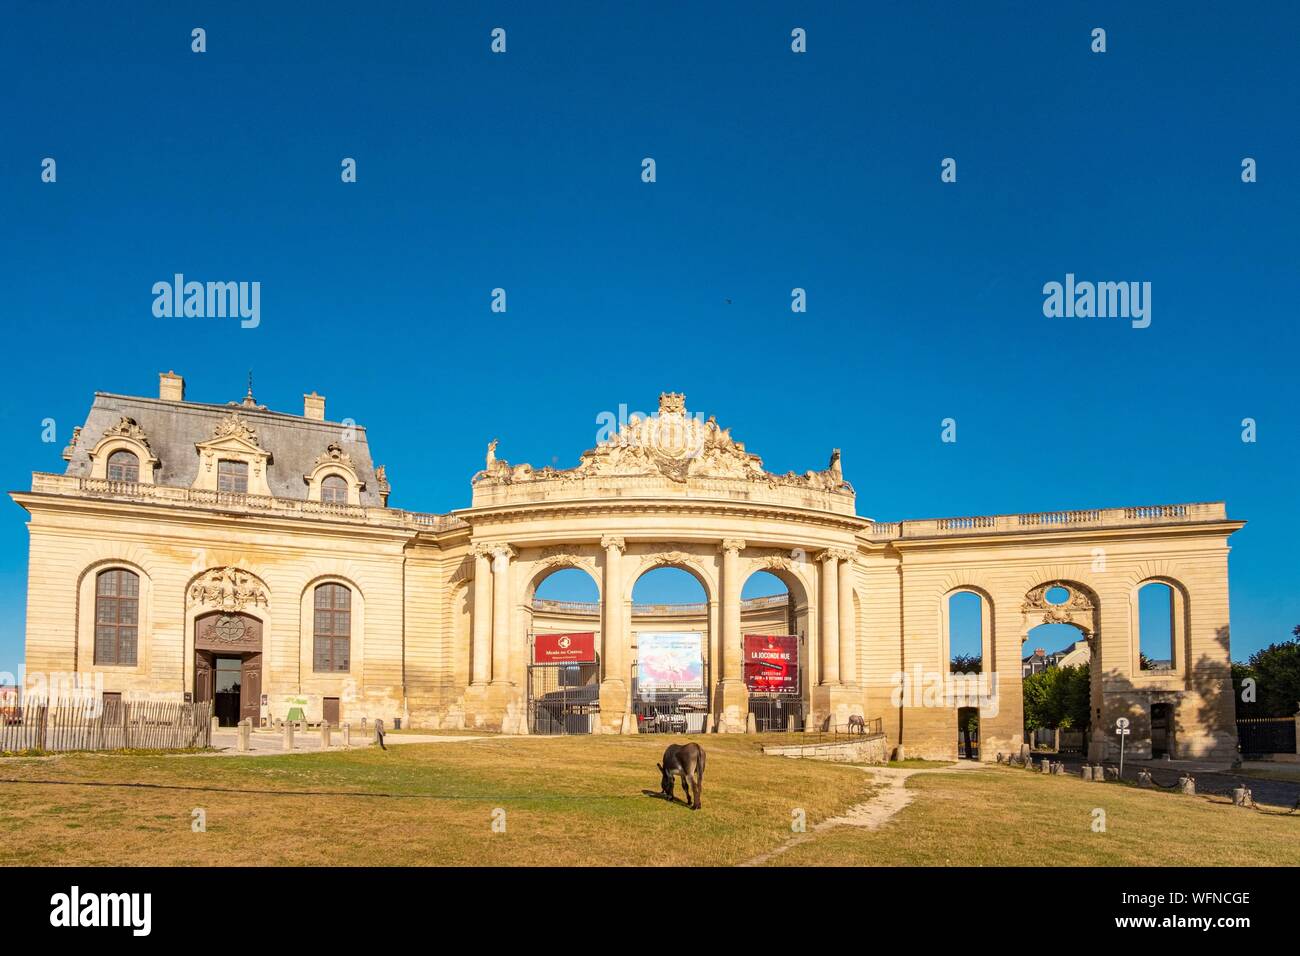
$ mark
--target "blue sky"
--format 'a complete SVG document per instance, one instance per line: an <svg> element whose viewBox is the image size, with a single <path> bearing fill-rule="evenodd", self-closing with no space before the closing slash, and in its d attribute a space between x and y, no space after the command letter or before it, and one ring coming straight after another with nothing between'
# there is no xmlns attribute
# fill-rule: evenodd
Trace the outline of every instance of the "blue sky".
<svg viewBox="0 0 1300 956"><path fill-rule="evenodd" d="M1299 621L1294 380L1300 91L1294 47L1300 21L1295 5L1150 4L900 4L414 4L36 4L9 10L0 44L0 300L4 313L4 489L27 489L32 470L61 471L60 451L97 390L154 395L159 370L176 369L197 401L239 399L251 365L260 403L294 412L312 388L328 396L330 417L361 421L394 486L392 505L431 512L463 507L490 437L508 460L569 465L594 442L600 412L653 408L660 390L685 391L690 409L714 415L775 471L820 467L838 446L862 515L886 519L1224 499L1249 525L1232 539L1233 655L1285 638ZM177 272L196 279L261 281L263 317L255 330L229 320L153 318L151 286ZM1042 287L1070 272L1083 279L1152 282L1152 324L1044 317ZM21 661L26 553L24 513L10 501L0 522L0 670ZM507 54L489 53L489 30L507 29ZM358 183L340 183L341 158L357 159ZM808 30L808 54L789 51L794 26ZM207 29L208 53L190 52L192 27ZM1257 158L1259 182L1240 182L1244 156ZM494 287L507 289L508 313L488 311ZM808 312L790 312L791 288L807 289ZM958 182L940 183L942 158L957 159ZM1108 52L1090 53L1090 31L1106 28ZM42 158L57 159L58 182L40 182ZM957 420L957 443L940 442L940 421ZM1258 421L1258 442L1241 442L1242 418ZM656 159L658 182L640 182L645 156ZM41 442L44 418L57 422L56 441Z"/></svg>

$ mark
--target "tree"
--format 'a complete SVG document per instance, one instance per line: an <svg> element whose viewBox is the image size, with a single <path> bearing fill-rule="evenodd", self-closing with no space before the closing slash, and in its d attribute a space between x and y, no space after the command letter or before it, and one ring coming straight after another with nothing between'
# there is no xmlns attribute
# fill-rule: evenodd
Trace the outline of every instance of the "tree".
<svg viewBox="0 0 1300 956"><path fill-rule="evenodd" d="M1281 717L1292 716L1300 705L1300 624L1294 630L1292 640L1272 644L1253 653L1246 664L1234 663L1232 667L1232 680L1237 702L1238 712L1244 716L1267 717ZM1242 701L1242 683L1247 677L1255 680L1255 702Z"/></svg>
<svg viewBox="0 0 1300 956"><path fill-rule="evenodd" d="M951 673L980 673L982 670L982 655L955 655L951 660Z"/></svg>
<svg viewBox="0 0 1300 956"><path fill-rule="evenodd" d="M1082 729L1089 725L1090 705L1090 685L1088 664L1065 667L1054 667L1025 677L1023 681L1024 715L1026 731L1041 728Z"/></svg>

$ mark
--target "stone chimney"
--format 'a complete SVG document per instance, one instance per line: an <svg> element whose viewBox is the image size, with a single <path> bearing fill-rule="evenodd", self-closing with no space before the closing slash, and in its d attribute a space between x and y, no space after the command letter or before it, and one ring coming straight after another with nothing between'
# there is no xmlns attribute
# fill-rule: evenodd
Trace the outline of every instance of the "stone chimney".
<svg viewBox="0 0 1300 956"><path fill-rule="evenodd" d="M159 398L163 400L174 401L184 401L184 378L170 370L165 373L160 373Z"/></svg>
<svg viewBox="0 0 1300 956"><path fill-rule="evenodd" d="M1035 656L1042 657L1046 656L1045 648L1035 648L1034 653Z"/></svg>
<svg viewBox="0 0 1300 956"><path fill-rule="evenodd" d="M325 421L325 397L319 395L314 391L309 394L304 394L304 410L303 414L305 418L321 421Z"/></svg>

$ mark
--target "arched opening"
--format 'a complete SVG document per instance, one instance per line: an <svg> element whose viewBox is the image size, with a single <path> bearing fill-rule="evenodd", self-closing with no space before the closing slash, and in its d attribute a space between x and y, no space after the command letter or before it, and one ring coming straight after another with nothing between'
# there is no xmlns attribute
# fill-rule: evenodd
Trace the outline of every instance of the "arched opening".
<svg viewBox="0 0 1300 956"><path fill-rule="evenodd" d="M980 759L981 707L988 691L983 675L986 667L993 672L992 606L987 594L972 587L961 587L947 593L942 604L941 627L947 670L951 676L947 680L948 706L955 706L957 735L956 745L959 756L971 759Z"/></svg>
<svg viewBox="0 0 1300 956"><path fill-rule="evenodd" d="M962 590L948 596L947 616L948 628L949 668L951 673L981 673L983 665L985 628L985 611L983 598L977 592Z"/></svg>
<svg viewBox="0 0 1300 956"><path fill-rule="evenodd" d="M758 732L778 732L802 729L805 718L805 671L802 638L808 610L802 589L790 571L757 570L743 583L741 600L742 670L748 696L748 706Z"/></svg>
<svg viewBox="0 0 1300 956"><path fill-rule="evenodd" d="M632 587L631 626L632 662L630 679L633 707L640 733L702 733L710 707L710 672L711 610L706 589L694 573L676 566L651 568L636 579Z"/></svg>
<svg viewBox="0 0 1300 956"><path fill-rule="evenodd" d="M584 568L568 566L546 568L533 579L525 606L529 617L528 708L529 731L540 734L571 734L592 732L595 717L599 713L601 608L599 587L590 573Z"/></svg>
<svg viewBox="0 0 1300 956"><path fill-rule="evenodd" d="M587 572L575 567L561 567L549 573L535 584L532 601L535 607L546 602L561 602L591 605L599 603L599 589L594 580Z"/></svg>
<svg viewBox="0 0 1300 956"><path fill-rule="evenodd" d="M195 660L194 700L213 702L213 712L220 726L234 726L247 718L254 724L260 723L262 655L262 621L249 614L218 611L198 616L194 622Z"/></svg>
<svg viewBox="0 0 1300 956"><path fill-rule="evenodd" d="M1141 586L1138 592L1138 647L1139 669L1143 671L1168 671L1174 669L1176 653L1175 634L1175 620L1176 610L1174 589L1164 582L1152 581Z"/></svg>
<svg viewBox="0 0 1300 956"><path fill-rule="evenodd" d="M1082 753L1086 750L1088 729L1100 715L1100 664L1092 659L1094 647L1088 641L1096 632L1098 607L1096 595L1079 583L1065 580L1048 580L1028 590L1022 607L1026 629L1022 636L1021 651L1022 695L1025 739L1031 746L1054 749L1064 753Z"/></svg>
<svg viewBox="0 0 1300 956"><path fill-rule="evenodd" d="M1079 627L1065 623L1043 623L1029 630L1022 645L1022 685L1025 739L1034 748L1049 748L1062 753L1082 753L1086 747L1085 732L1091 721L1090 649L1085 634Z"/></svg>

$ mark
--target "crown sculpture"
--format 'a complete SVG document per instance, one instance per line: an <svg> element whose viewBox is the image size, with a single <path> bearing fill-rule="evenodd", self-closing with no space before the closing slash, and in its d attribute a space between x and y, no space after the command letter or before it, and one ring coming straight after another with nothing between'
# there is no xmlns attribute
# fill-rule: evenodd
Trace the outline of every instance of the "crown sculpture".
<svg viewBox="0 0 1300 956"><path fill-rule="evenodd" d="M853 495L852 486L843 479L839 449L833 450L827 469L779 475L764 471L760 456L746 451L744 444L733 439L729 429L721 429L712 415L706 420L688 413L682 393L661 393L658 414L645 417L634 415L615 434L581 455L579 464L573 469L535 468L528 464L512 465L496 456L497 439L488 444L485 467L472 478L474 484L507 484L551 480L572 481L592 477L621 477L660 475L680 484L694 478L743 480L808 488L825 492Z"/></svg>

